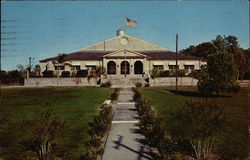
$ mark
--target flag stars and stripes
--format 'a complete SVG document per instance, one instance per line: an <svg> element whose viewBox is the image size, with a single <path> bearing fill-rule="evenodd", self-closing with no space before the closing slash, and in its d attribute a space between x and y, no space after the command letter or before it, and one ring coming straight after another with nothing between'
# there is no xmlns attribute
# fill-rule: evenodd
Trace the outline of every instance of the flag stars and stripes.
<svg viewBox="0 0 250 160"><path fill-rule="evenodd" d="M126 19L126 26L132 27L136 27L137 26L137 22L134 20L127 18Z"/></svg>

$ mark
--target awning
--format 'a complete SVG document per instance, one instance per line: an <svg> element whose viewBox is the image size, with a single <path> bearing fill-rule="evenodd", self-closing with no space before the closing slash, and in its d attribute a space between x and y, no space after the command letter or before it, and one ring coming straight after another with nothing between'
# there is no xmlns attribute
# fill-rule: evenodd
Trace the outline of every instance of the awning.
<svg viewBox="0 0 250 160"><path fill-rule="evenodd" d="M153 62L153 65L164 65L163 62Z"/></svg>
<svg viewBox="0 0 250 160"><path fill-rule="evenodd" d="M185 62L184 65L194 65L194 63L192 62Z"/></svg>

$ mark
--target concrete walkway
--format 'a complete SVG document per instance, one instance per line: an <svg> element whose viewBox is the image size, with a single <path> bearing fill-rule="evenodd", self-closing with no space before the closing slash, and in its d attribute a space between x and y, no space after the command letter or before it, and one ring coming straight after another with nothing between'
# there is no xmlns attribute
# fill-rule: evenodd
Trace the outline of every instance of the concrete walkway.
<svg viewBox="0 0 250 160"><path fill-rule="evenodd" d="M144 138L139 132L139 128L137 124L138 123L137 114L136 108L132 98L133 96L132 90L129 88L122 88L119 95L117 104L113 105L115 112L114 118L112 122L112 126L108 137L102 160L146 160L151 159L148 153L143 144Z"/></svg>

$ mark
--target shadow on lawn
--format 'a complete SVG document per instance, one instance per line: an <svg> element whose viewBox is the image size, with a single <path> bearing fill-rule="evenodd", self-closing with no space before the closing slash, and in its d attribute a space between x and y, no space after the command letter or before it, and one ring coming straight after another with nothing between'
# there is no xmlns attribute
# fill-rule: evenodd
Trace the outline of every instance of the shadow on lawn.
<svg viewBox="0 0 250 160"><path fill-rule="evenodd" d="M165 90L165 91L179 95L183 96L194 97L204 97L206 96L198 92L192 91L179 91L173 90L167 89L169 90ZM210 95L207 97L212 98L219 98L217 97L224 98L228 98L233 96L223 95L219 94L221 95L216 96L218 95Z"/></svg>

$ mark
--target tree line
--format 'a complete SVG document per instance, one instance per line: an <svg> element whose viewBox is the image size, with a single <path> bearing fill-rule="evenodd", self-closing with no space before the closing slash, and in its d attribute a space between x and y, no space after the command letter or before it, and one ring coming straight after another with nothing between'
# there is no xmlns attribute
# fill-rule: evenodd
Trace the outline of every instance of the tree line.
<svg viewBox="0 0 250 160"><path fill-rule="evenodd" d="M226 37L226 36L223 37L219 35L215 39L209 42L202 43L196 46L191 46L186 49L181 51L181 52L206 59L207 61L207 65L201 66L201 70L197 70L192 73L194 78L198 79L198 84L197 86L200 92L204 94L209 95L213 94L215 92L218 96L221 91L236 92L238 91L240 87L236 80L247 78L249 79L250 75L250 54L249 49L247 50L240 48L236 37L231 35Z"/></svg>
<svg viewBox="0 0 250 160"><path fill-rule="evenodd" d="M185 49L180 51L182 53L187 54L198 57L208 60L208 66L212 66L213 65L221 60L228 60L231 66L232 64L232 69L235 70L236 78L241 80L246 79L250 79L250 48L246 49L241 48L238 42L238 38L232 35L226 36L217 35L217 37L209 42L204 42L196 46L192 45ZM224 54L224 56L221 55Z"/></svg>

